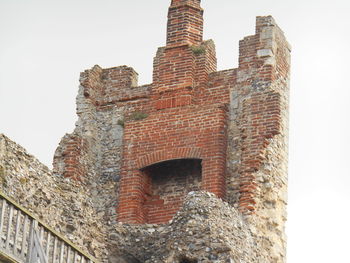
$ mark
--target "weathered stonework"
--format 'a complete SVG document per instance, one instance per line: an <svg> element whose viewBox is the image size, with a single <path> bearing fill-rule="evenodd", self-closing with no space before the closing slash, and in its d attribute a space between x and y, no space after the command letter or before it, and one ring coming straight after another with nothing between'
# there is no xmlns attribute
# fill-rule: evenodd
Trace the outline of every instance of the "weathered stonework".
<svg viewBox="0 0 350 263"><path fill-rule="evenodd" d="M58 195L53 198L63 215L58 221L50 215L45 215L50 206L35 211L63 233L68 235L102 261L121 262L285 262L286 239L283 226L286 220L289 76L290 64L290 47L281 30L271 16L256 18L256 33L240 41L239 68L217 71L215 47L213 40L203 41L203 11L200 6L200 0L172 0L168 15L168 26L166 46L159 48L154 59L153 83L138 87L136 71L126 66L103 69L97 65L81 73L77 104L78 119L74 132L63 137L54 155L53 174L41 165L31 168L27 164L23 180L30 182L43 175L45 179L44 185L29 184L26 189L44 189L45 195L39 195L39 203L44 202L47 194L54 192L63 182L72 193L65 192L60 202ZM20 159L14 164L4 164L9 173L11 185L4 188L7 193L19 199L23 198L24 189L18 190L17 179L14 175L25 160ZM74 199L77 207L84 207L70 215L63 213L69 199ZM21 203L33 209L37 195L32 195L32 201ZM84 217L79 226L77 218ZM88 241L97 243L92 248Z"/></svg>
<svg viewBox="0 0 350 263"><path fill-rule="evenodd" d="M51 171L34 157L26 152L23 148L12 141L2 134L0 134L0 190L20 204L45 223L66 237L89 254L100 259L107 258L106 241L106 225L101 214L97 213L93 205L94 201L89 192L90 186L81 183L81 182L60 176L54 176Z"/></svg>
<svg viewBox="0 0 350 263"><path fill-rule="evenodd" d="M260 254L260 250L259 246L255 241L249 227L240 213L230 205L215 197L214 194L206 192L190 192L187 196L181 209L169 223L165 225L154 225L150 224L137 226L126 224L118 224L115 228L113 232L109 234L111 256L112 262L164 262L168 263L179 262L255 262L263 263L269 260Z"/></svg>

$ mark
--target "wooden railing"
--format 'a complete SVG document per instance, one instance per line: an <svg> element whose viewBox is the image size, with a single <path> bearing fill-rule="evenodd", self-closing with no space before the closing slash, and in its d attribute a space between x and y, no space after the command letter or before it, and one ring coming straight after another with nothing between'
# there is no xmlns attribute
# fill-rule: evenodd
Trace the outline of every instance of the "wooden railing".
<svg viewBox="0 0 350 263"><path fill-rule="evenodd" d="M97 262L94 258L83 252L68 240L46 225L38 220L26 210L18 205L10 198L0 192L0 252L1 258L5 258L7 262L30 263L88 263Z"/></svg>

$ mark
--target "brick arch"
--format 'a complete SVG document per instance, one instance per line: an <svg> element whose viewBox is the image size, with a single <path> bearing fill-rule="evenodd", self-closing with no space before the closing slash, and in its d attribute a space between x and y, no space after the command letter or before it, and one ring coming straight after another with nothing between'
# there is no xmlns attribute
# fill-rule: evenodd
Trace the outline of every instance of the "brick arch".
<svg viewBox="0 0 350 263"><path fill-rule="evenodd" d="M200 148L186 147L181 147L179 148L175 148L170 150L166 150L156 151L149 154L147 154L141 157L137 160L137 169L141 169L151 165L154 164L165 161L177 159L202 159L202 151Z"/></svg>

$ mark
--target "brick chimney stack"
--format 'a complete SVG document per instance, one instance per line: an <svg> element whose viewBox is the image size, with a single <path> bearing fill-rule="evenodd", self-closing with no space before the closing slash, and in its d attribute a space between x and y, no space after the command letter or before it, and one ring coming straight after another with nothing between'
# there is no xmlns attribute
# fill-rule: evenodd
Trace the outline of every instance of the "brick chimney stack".
<svg viewBox="0 0 350 263"><path fill-rule="evenodd" d="M168 15L167 46L159 47L153 61L153 83L137 87L137 73L130 67L122 66L105 69L95 66L81 74L77 105L78 121L74 132L65 136L56 151L54 159L54 172L73 179L96 183L96 204L100 205L100 195L106 199L106 219L131 224L166 224L180 209L188 192L201 190L208 191L225 200L244 215L245 222L253 227L251 240L261 253L261 258L248 260L244 262L285 262L285 251L286 239L284 232L287 199L288 121L290 54L291 49L282 31L271 16L257 17L255 34L241 39L239 47L239 68L217 71L215 46L212 40L202 41L203 25L203 11L198 0L171 0ZM135 259L143 254L130 247L129 255L135 255ZM202 251L197 251L191 259L203 258ZM173 262L175 255L170 252L171 257L161 262ZM172 243L164 240L163 247L171 247ZM151 251L153 244L143 249ZM224 254L231 258L232 252ZM141 263L147 258L142 255Z"/></svg>
<svg viewBox="0 0 350 263"><path fill-rule="evenodd" d="M201 44L203 35L203 10L200 6L200 0L172 0L171 7L170 5L168 13L167 36L167 47L185 45L197 45Z"/></svg>
<svg viewBox="0 0 350 263"><path fill-rule="evenodd" d="M200 0L172 0L168 13L167 34L167 42L165 47L160 47L154 60L153 83L152 91L153 101L157 100L156 105L157 110L164 108L163 102L172 100L173 105L182 106L191 104L195 89L195 86L198 86L196 76L199 77L197 71L207 67L199 63L211 65L206 74L216 70L215 48L212 44L210 48L204 47L203 36L203 10L200 5ZM200 49L200 54L195 54L194 49Z"/></svg>

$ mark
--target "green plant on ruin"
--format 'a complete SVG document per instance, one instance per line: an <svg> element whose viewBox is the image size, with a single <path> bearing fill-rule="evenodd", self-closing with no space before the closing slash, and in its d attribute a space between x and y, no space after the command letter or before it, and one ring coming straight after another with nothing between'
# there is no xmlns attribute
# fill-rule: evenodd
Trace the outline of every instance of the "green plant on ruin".
<svg viewBox="0 0 350 263"><path fill-rule="evenodd" d="M124 124L125 124L124 118L120 119L117 121L117 124L124 128Z"/></svg>
<svg viewBox="0 0 350 263"><path fill-rule="evenodd" d="M133 112L127 119L128 120L135 121L142 120L148 117L148 114L143 112L137 111L135 112ZM125 119L123 118L122 118L117 121L117 124L124 128L125 124Z"/></svg>
<svg viewBox="0 0 350 263"><path fill-rule="evenodd" d="M191 46L191 49L194 55L198 56L204 54L206 52L205 47L201 45L202 46Z"/></svg>
<svg viewBox="0 0 350 263"><path fill-rule="evenodd" d="M137 112L134 112L130 115L130 119L133 120L140 120L144 119L148 117L148 114L143 112L135 111Z"/></svg>

